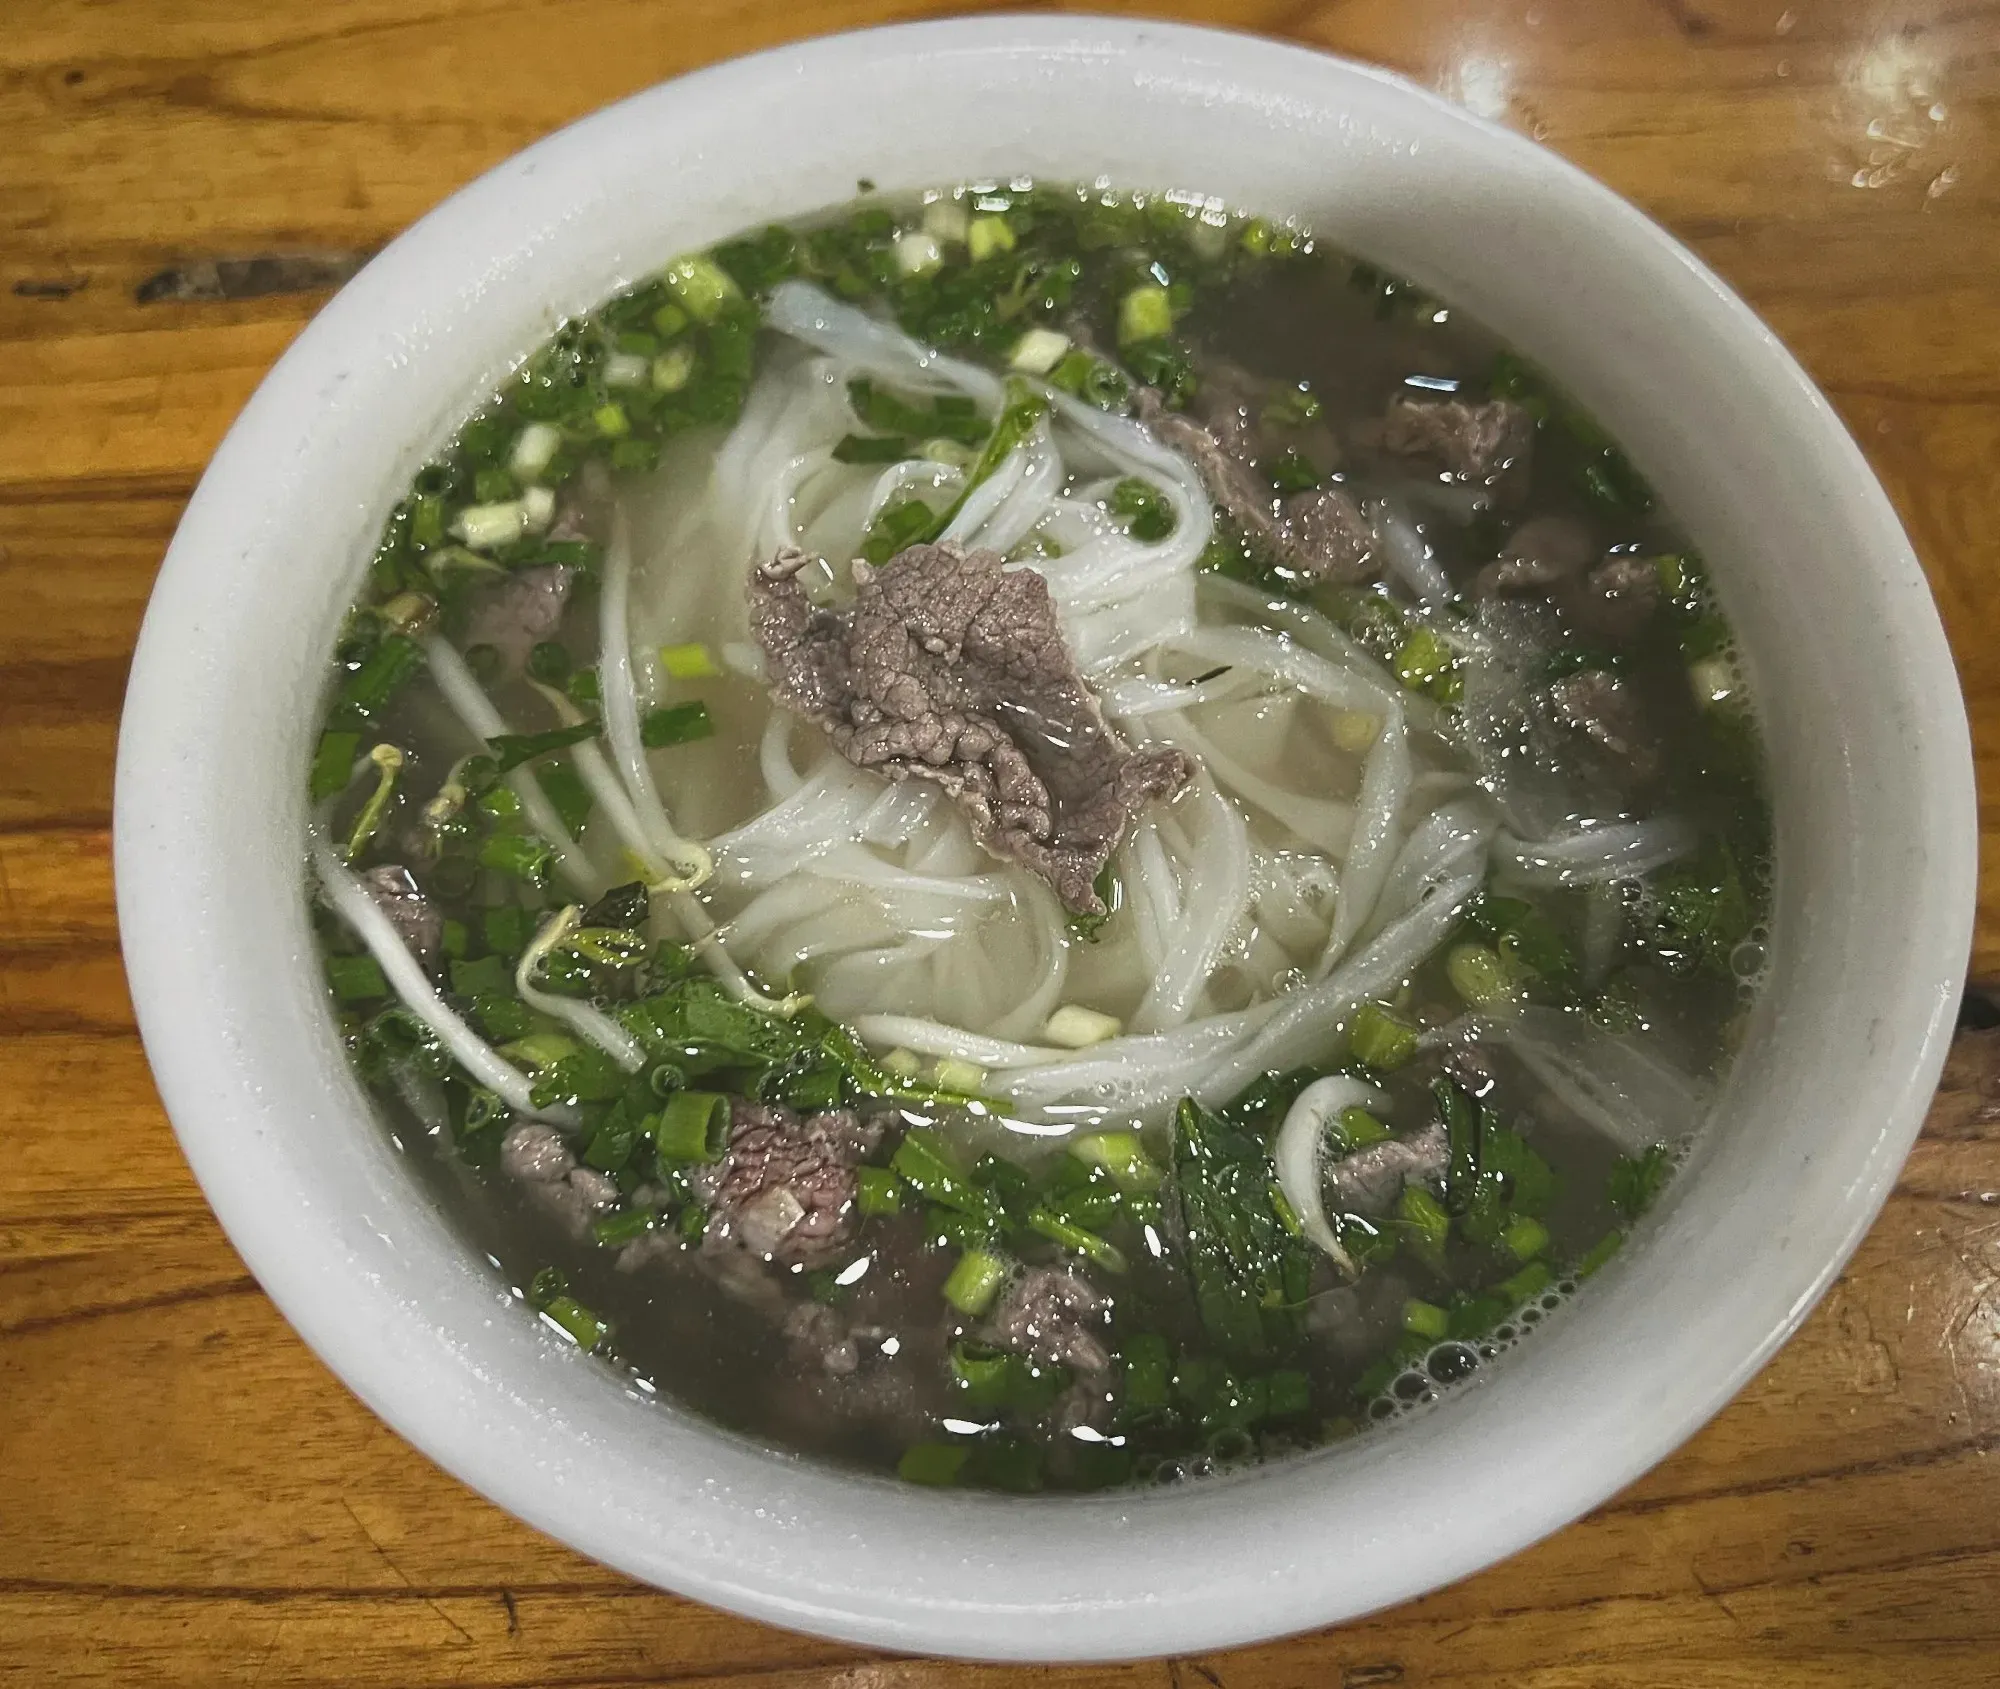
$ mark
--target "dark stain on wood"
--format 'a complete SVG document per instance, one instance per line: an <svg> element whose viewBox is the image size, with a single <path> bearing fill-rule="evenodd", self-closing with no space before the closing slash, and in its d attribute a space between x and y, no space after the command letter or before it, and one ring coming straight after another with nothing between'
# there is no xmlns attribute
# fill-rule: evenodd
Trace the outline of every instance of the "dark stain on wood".
<svg viewBox="0 0 2000 1689"><path fill-rule="evenodd" d="M1659 0L1660 8L1672 22L1681 35L1692 41L1702 41L1713 35L1716 27L1712 20L1695 11L1683 0Z"/></svg>
<svg viewBox="0 0 2000 1689"><path fill-rule="evenodd" d="M139 304L239 300L335 288L351 278L372 256L368 251L344 251L264 255L242 258L198 260L154 273L136 287L134 297Z"/></svg>
<svg viewBox="0 0 2000 1689"><path fill-rule="evenodd" d="M12 290L15 297L58 300L67 298L85 288L89 282L87 277L67 278L24 278L13 283Z"/></svg>

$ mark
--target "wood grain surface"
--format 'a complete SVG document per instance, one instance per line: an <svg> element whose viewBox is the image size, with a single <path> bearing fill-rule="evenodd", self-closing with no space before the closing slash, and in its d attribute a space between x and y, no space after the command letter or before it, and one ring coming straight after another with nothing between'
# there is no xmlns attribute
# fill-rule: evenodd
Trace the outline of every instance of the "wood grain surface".
<svg viewBox="0 0 2000 1689"><path fill-rule="evenodd" d="M766 1689L965 1689L1004 1684L1242 1689L1489 1684L1538 1689L1862 1689L2000 1682L2000 1030L1965 1032L1926 1131L1877 1227L1806 1329L1705 1433L1629 1491L1553 1539L1458 1587L1339 1630L1212 1658L1042 1671L894 1660L767 1629L631 1584L504 1517L405 1446L338 1386L281 1321L216 1228L177 1150L145 1070L118 961L107 833L116 711L146 591L185 498L226 425L290 337L362 257L471 176L575 115L691 66L806 34L930 12L927 0L185 0L9 0L0 31L0 1681L30 1685L759 1685ZM1989 0L1219 0L1174 11L1381 61L1546 141L1658 217L1743 292L1805 362L1857 434L1909 527L1942 607L1971 708L1988 836L2000 822L2000 608L1995 606L2000 448L2000 6ZM2000 856L1988 849L1974 973L2000 977Z"/></svg>

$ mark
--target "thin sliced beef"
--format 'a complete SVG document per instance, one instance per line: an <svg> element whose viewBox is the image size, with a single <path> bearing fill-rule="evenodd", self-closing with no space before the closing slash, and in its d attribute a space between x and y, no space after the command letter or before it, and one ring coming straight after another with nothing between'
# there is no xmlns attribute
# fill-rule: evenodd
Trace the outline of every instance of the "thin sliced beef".
<svg viewBox="0 0 2000 1689"><path fill-rule="evenodd" d="M1332 1165L1326 1173L1325 1193L1330 1210L1378 1216L1393 1206L1407 1181L1435 1179L1443 1174L1451 1153L1444 1125L1435 1122L1409 1138L1387 1139L1355 1151Z"/></svg>
<svg viewBox="0 0 2000 1689"><path fill-rule="evenodd" d="M362 876L364 886L409 950L428 971L435 965L442 938L442 918L407 868L399 864L386 864L367 870Z"/></svg>
<svg viewBox="0 0 2000 1689"><path fill-rule="evenodd" d="M1535 426L1533 415L1517 404L1502 399L1476 405L1457 400L1421 400L1399 397L1391 403L1382 423L1381 443L1392 454L1425 457L1462 482L1492 489L1504 501L1525 493L1530 470Z"/></svg>
<svg viewBox="0 0 2000 1689"><path fill-rule="evenodd" d="M576 571L563 564L546 564L522 569L481 589L473 602L467 624L464 646L490 645L499 655L499 678L514 678L523 672L534 645L553 638L559 630Z"/></svg>
<svg viewBox="0 0 2000 1689"><path fill-rule="evenodd" d="M1104 1339L1110 1300L1076 1272L1066 1268L1024 1267L1009 1282L994 1305L982 1334L990 1344L1025 1356L1043 1365L1065 1365L1089 1379L1101 1378L1110 1368L1110 1355Z"/></svg>
<svg viewBox="0 0 2000 1689"><path fill-rule="evenodd" d="M1215 431L1190 418L1165 409L1151 390L1141 390L1138 412L1160 442L1191 461L1210 496L1271 559L1307 579L1355 583L1376 575L1378 548L1372 526L1352 496L1339 486L1326 485L1280 498L1250 452L1252 435L1246 418Z"/></svg>
<svg viewBox="0 0 2000 1689"><path fill-rule="evenodd" d="M702 1248L707 1256L741 1253L783 1265L817 1266L835 1257L851 1239L855 1228L856 1167L879 1138L879 1130L846 1109L801 1116L786 1107L733 1099L729 1145L721 1162L703 1177L711 1213Z"/></svg>
<svg viewBox="0 0 2000 1689"><path fill-rule="evenodd" d="M1006 570L996 553L944 543L911 547L877 570L855 563L856 599L846 610L817 609L795 578L811 559L792 549L754 570L750 587L752 624L763 650L777 701L823 727L847 760L893 779L922 778L943 786L964 812L983 847L1002 859L1018 861L1048 880L1071 912L1103 913L1093 883L1134 816L1155 800L1175 795L1193 774L1191 759L1171 748L1133 750L1108 726L1063 639L1046 581L1032 570Z"/></svg>

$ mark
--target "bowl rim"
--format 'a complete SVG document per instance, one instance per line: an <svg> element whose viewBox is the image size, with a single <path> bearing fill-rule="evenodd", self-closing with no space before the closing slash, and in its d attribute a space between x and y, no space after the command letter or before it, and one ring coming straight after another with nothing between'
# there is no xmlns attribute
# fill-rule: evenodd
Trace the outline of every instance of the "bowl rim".
<svg viewBox="0 0 2000 1689"><path fill-rule="evenodd" d="M119 914L136 1013L157 1080L187 1155L230 1238L293 1326L368 1406L435 1461L521 1518L648 1582L668 1583L659 1554L642 1554L539 1483L451 1440L420 1398L420 1389L365 1353L303 1294L286 1236L253 1211L204 1115L213 1101L201 1064L228 1060L213 1042L201 1045L190 1004L175 1000L175 942L156 915L192 888L171 819L152 801L170 772L156 764L175 686L203 548L228 526L220 501L271 450L258 425L282 406L307 403L340 354L340 335L356 303L418 280L418 257L470 199L518 182L618 125L644 121L655 103L865 65L884 54L946 48L962 54L1068 51L1080 44L1145 61L1180 51L1247 77L1279 65L1372 83L1549 175L1700 281L1722 332L1736 336L1821 422L1824 446L1858 470L1861 498L1901 547L1888 559L1911 619L1901 634L1943 661L1910 682L1939 772L1940 854L1910 897L1940 941L1934 969L1907 989L1924 997L1922 1024L1910 1037L1896 1107L1850 1182L1844 1230L1808 1273L1799 1274L1752 1344L1704 1372L1674 1419L1575 1469L1544 1468L1545 1489L1483 1532L1433 1547L1427 1562L1377 1579L1354 1605L1276 1592L1264 1607L1227 1609L1178 1593L1167 1607L1024 1607L1001 1600L952 1608L892 1591L868 1606L829 1604L781 1586L762 1567L738 1563L732 1576L675 1563L668 1587L749 1616L858 1643L984 1658L1091 1659L1193 1651L1250 1642L1378 1608L1464 1576L1572 1520L1657 1462L1710 1418L1797 1328L1874 1221L1919 1125L1944 1058L1971 932L1977 854L1969 737L1943 634L1891 505L1851 439L1799 365L1723 282L1626 201L1557 155L1390 72L1300 46L1213 28L1104 17L1002 14L891 25L791 43L692 72L629 97L543 138L459 190L387 246L343 293L349 309L315 318L272 370L202 476L150 602L121 723L114 826ZM236 1129L255 1130L256 1100L245 1096ZM994 1502L998 1511L1084 1504Z"/></svg>

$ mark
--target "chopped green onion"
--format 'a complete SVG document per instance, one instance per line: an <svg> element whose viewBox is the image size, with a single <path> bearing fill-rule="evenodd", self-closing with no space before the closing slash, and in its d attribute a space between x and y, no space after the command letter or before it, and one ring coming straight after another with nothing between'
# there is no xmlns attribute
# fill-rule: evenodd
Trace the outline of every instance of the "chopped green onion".
<svg viewBox="0 0 2000 1689"><path fill-rule="evenodd" d="M536 734L512 734L496 736L486 741L494 757L497 772L503 775L530 761L596 737L600 730L600 723L593 717L575 723Z"/></svg>
<svg viewBox="0 0 2000 1689"><path fill-rule="evenodd" d="M1614 1230L1606 1234L1578 1261L1574 1270L1577 1278L1582 1279L1590 1277L1616 1255L1624 1240L1622 1232Z"/></svg>
<svg viewBox="0 0 2000 1689"><path fill-rule="evenodd" d="M1126 477L1113 488L1107 504L1112 513L1128 518L1128 530L1133 538L1149 543L1165 539L1175 530L1176 518L1171 503L1153 484L1139 477Z"/></svg>
<svg viewBox="0 0 2000 1689"><path fill-rule="evenodd" d="M1393 1071L1405 1065L1416 1053L1418 1035L1416 1027L1378 1003L1367 1003L1356 1013L1350 1033L1350 1049L1355 1059L1381 1072Z"/></svg>
<svg viewBox="0 0 2000 1689"><path fill-rule="evenodd" d="M540 1310L541 1319L585 1351L595 1351L609 1332L608 1324L587 1308L567 1295L555 1295Z"/></svg>
<svg viewBox="0 0 2000 1689"><path fill-rule="evenodd" d="M834 460L844 464L893 463L903 461L915 455L908 438L898 435L861 435L849 434L836 443L832 453Z"/></svg>
<svg viewBox="0 0 2000 1689"><path fill-rule="evenodd" d="M950 1305L969 1317L978 1317L990 1307L1010 1271L1010 1266L1005 1260L985 1250L974 1248L962 1254L944 1283L942 1295Z"/></svg>
<svg viewBox="0 0 2000 1689"><path fill-rule="evenodd" d="M1386 1140L1393 1135L1387 1126L1366 1109L1357 1105L1351 1105L1341 1111L1338 1117L1338 1128L1348 1148L1355 1149Z"/></svg>
<svg viewBox="0 0 2000 1689"><path fill-rule="evenodd" d="M1070 1142L1069 1153L1084 1165L1102 1169L1121 1190L1147 1192L1158 1190L1164 1179L1164 1172L1147 1154L1138 1133L1130 1131L1109 1131L1083 1135Z"/></svg>
<svg viewBox="0 0 2000 1689"><path fill-rule="evenodd" d="M1430 691L1452 673L1455 661L1449 648L1435 631L1427 627L1419 627L1410 633L1395 653L1391 665L1399 680L1406 688L1418 691Z"/></svg>
<svg viewBox="0 0 2000 1689"><path fill-rule="evenodd" d="M912 1051L899 1047L889 1051L879 1059L878 1065L887 1073L898 1078L914 1080L922 1071L922 1059Z"/></svg>
<svg viewBox="0 0 2000 1689"><path fill-rule="evenodd" d="M1069 1004L1056 1009L1043 1028L1042 1035L1046 1042L1070 1049L1080 1050L1116 1037L1122 1029L1122 1023L1117 1018L1079 1005Z"/></svg>
<svg viewBox="0 0 2000 1689"><path fill-rule="evenodd" d="M495 550L518 541L525 531L525 512L517 499L500 502L467 506L459 512L451 531L476 552Z"/></svg>
<svg viewBox="0 0 2000 1689"><path fill-rule="evenodd" d="M685 680L715 677L719 671L713 655L708 646L700 641L660 647L659 658L663 669L670 678Z"/></svg>
<svg viewBox="0 0 2000 1689"><path fill-rule="evenodd" d="M414 640L400 634L383 637L361 664L343 682L336 701L336 714L343 720L368 721L381 712L408 681L424 666L423 648Z"/></svg>
<svg viewBox="0 0 2000 1689"><path fill-rule="evenodd" d="M1499 1288L1513 1303L1525 1302L1543 1293L1554 1280L1553 1271L1546 1263L1538 1260L1530 1263L1501 1284Z"/></svg>
<svg viewBox="0 0 2000 1689"><path fill-rule="evenodd" d="M326 962L326 973L336 1001L344 1004L362 1002L383 998L389 994L389 988L380 967L371 955L361 954L346 956L329 956Z"/></svg>
<svg viewBox="0 0 2000 1689"><path fill-rule="evenodd" d="M532 834L496 833L483 841L477 858L482 866L515 876L536 890L547 887L554 864L555 853L551 847Z"/></svg>
<svg viewBox="0 0 2000 1689"><path fill-rule="evenodd" d="M1139 1334L1126 1341L1121 1353L1124 1369L1124 1405L1129 1411L1142 1412L1166 1408L1171 1402L1171 1356L1166 1340L1157 1334Z"/></svg>
<svg viewBox="0 0 2000 1689"><path fill-rule="evenodd" d="M1502 1228L1501 1241L1506 1250L1519 1260L1526 1262L1542 1254L1550 1243L1550 1233L1543 1223L1528 1215L1517 1215Z"/></svg>
<svg viewBox="0 0 2000 1689"><path fill-rule="evenodd" d="M631 1207L619 1211L596 1221L592 1228L594 1240L600 1245L610 1247L632 1242L653 1228L658 1216L654 1210L644 1207Z"/></svg>
<svg viewBox="0 0 2000 1689"><path fill-rule="evenodd" d="M984 1084L987 1076L985 1070L976 1064L954 1058L941 1058L933 1069L933 1082L942 1090L964 1095L976 1095Z"/></svg>
<svg viewBox="0 0 2000 1689"><path fill-rule="evenodd" d="M702 323L712 322L727 305L742 296L736 282L707 255L697 254L684 257L667 266L663 279L670 292L691 317Z"/></svg>
<svg viewBox="0 0 2000 1689"><path fill-rule="evenodd" d="M1076 1225L1044 1208L1038 1208L1029 1217L1027 1223L1030 1229L1063 1247L1077 1252L1114 1273L1123 1273L1127 1267L1126 1258L1121 1250L1095 1233Z"/></svg>
<svg viewBox="0 0 2000 1689"><path fill-rule="evenodd" d="M712 736L715 728L706 704L699 701L689 701L650 709L641 722L641 740L646 747L656 749L694 742Z"/></svg>
<svg viewBox="0 0 2000 1689"><path fill-rule="evenodd" d="M309 789L312 800L317 803L338 795L349 784L357 755L360 735L355 731L335 730L322 733L313 760Z"/></svg>
<svg viewBox="0 0 2000 1689"><path fill-rule="evenodd" d="M1445 964L1446 975L1453 988L1470 1008L1489 1009L1506 1005L1517 1000L1519 993L1513 977L1496 951L1484 945L1467 943L1456 946L1448 953Z"/></svg>
<svg viewBox="0 0 2000 1689"><path fill-rule="evenodd" d="M942 256L938 241L926 231L914 230L897 237L893 248L898 271L905 277L916 278L931 274L942 265Z"/></svg>
<svg viewBox="0 0 2000 1689"><path fill-rule="evenodd" d="M609 402L592 411L591 421L598 434L606 438L620 438L630 433L630 420L623 406L615 402Z"/></svg>
<svg viewBox="0 0 2000 1689"><path fill-rule="evenodd" d="M716 1093L680 1090L670 1097L658 1115L653 1134L658 1153L664 1159L680 1162L712 1162L721 1158L727 1146L731 1116L728 1098Z"/></svg>
<svg viewBox="0 0 2000 1689"><path fill-rule="evenodd" d="M1174 313L1168 289L1160 285L1146 284L1130 290L1119 303L1117 337L1119 345L1127 347L1143 342L1162 339L1170 334L1174 325Z"/></svg>
<svg viewBox="0 0 2000 1689"><path fill-rule="evenodd" d="M893 1171L887 1168L863 1167L857 1170L856 1208L862 1214L868 1216L884 1216L899 1213L902 1207L901 1183Z"/></svg>
<svg viewBox="0 0 2000 1689"><path fill-rule="evenodd" d="M1405 1330L1416 1336L1437 1340L1445 1339L1450 1329L1450 1316L1445 1309L1423 1300L1413 1298L1405 1301L1402 1312L1402 1323Z"/></svg>
<svg viewBox="0 0 2000 1689"><path fill-rule="evenodd" d="M523 950L533 935L534 918L530 911L517 906L508 905L486 910L482 917L482 932L487 948L502 957L511 959Z"/></svg>
<svg viewBox="0 0 2000 1689"><path fill-rule="evenodd" d="M969 216L963 201L956 199L939 199L925 206L922 221L923 229L940 243L953 242L964 244L967 240Z"/></svg>
<svg viewBox="0 0 2000 1689"><path fill-rule="evenodd" d="M1025 374L1046 376L1064 359L1070 348L1069 337L1053 330L1037 327L1025 331L1009 354L1009 366Z"/></svg>
<svg viewBox="0 0 2000 1689"><path fill-rule="evenodd" d="M1419 1254L1434 1264L1441 1262L1443 1250L1449 1236L1451 1221L1450 1216L1432 1193L1420 1185L1408 1184L1403 1189L1397 1204L1398 1216L1407 1229L1413 1246Z"/></svg>
<svg viewBox="0 0 2000 1689"><path fill-rule="evenodd" d="M525 481L534 481L549 467L561 445L561 431L550 422L529 422L517 438L509 460L509 467L513 474Z"/></svg>
<svg viewBox="0 0 2000 1689"><path fill-rule="evenodd" d="M987 1195L972 1184L936 1131L907 1131L890 1160L892 1169L926 1199L961 1211L983 1216L991 1211L993 1205Z"/></svg>
<svg viewBox="0 0 2000 1689"><path fill-rule="evenodd" d="M1013 249L1016 244L1016 234L1003 216L988 214L971 218L967 231L967 244L971 260L976 263L990 257Z"/></svg>
<svg viewBox="0 0 2000 1689"><path fill-rule="evenodd" d="M656 391L672 393L681 391L688 385L696 366L696 352L690 344L682 343L668 348L653 360L650 373L651 384Z"/></svg>

